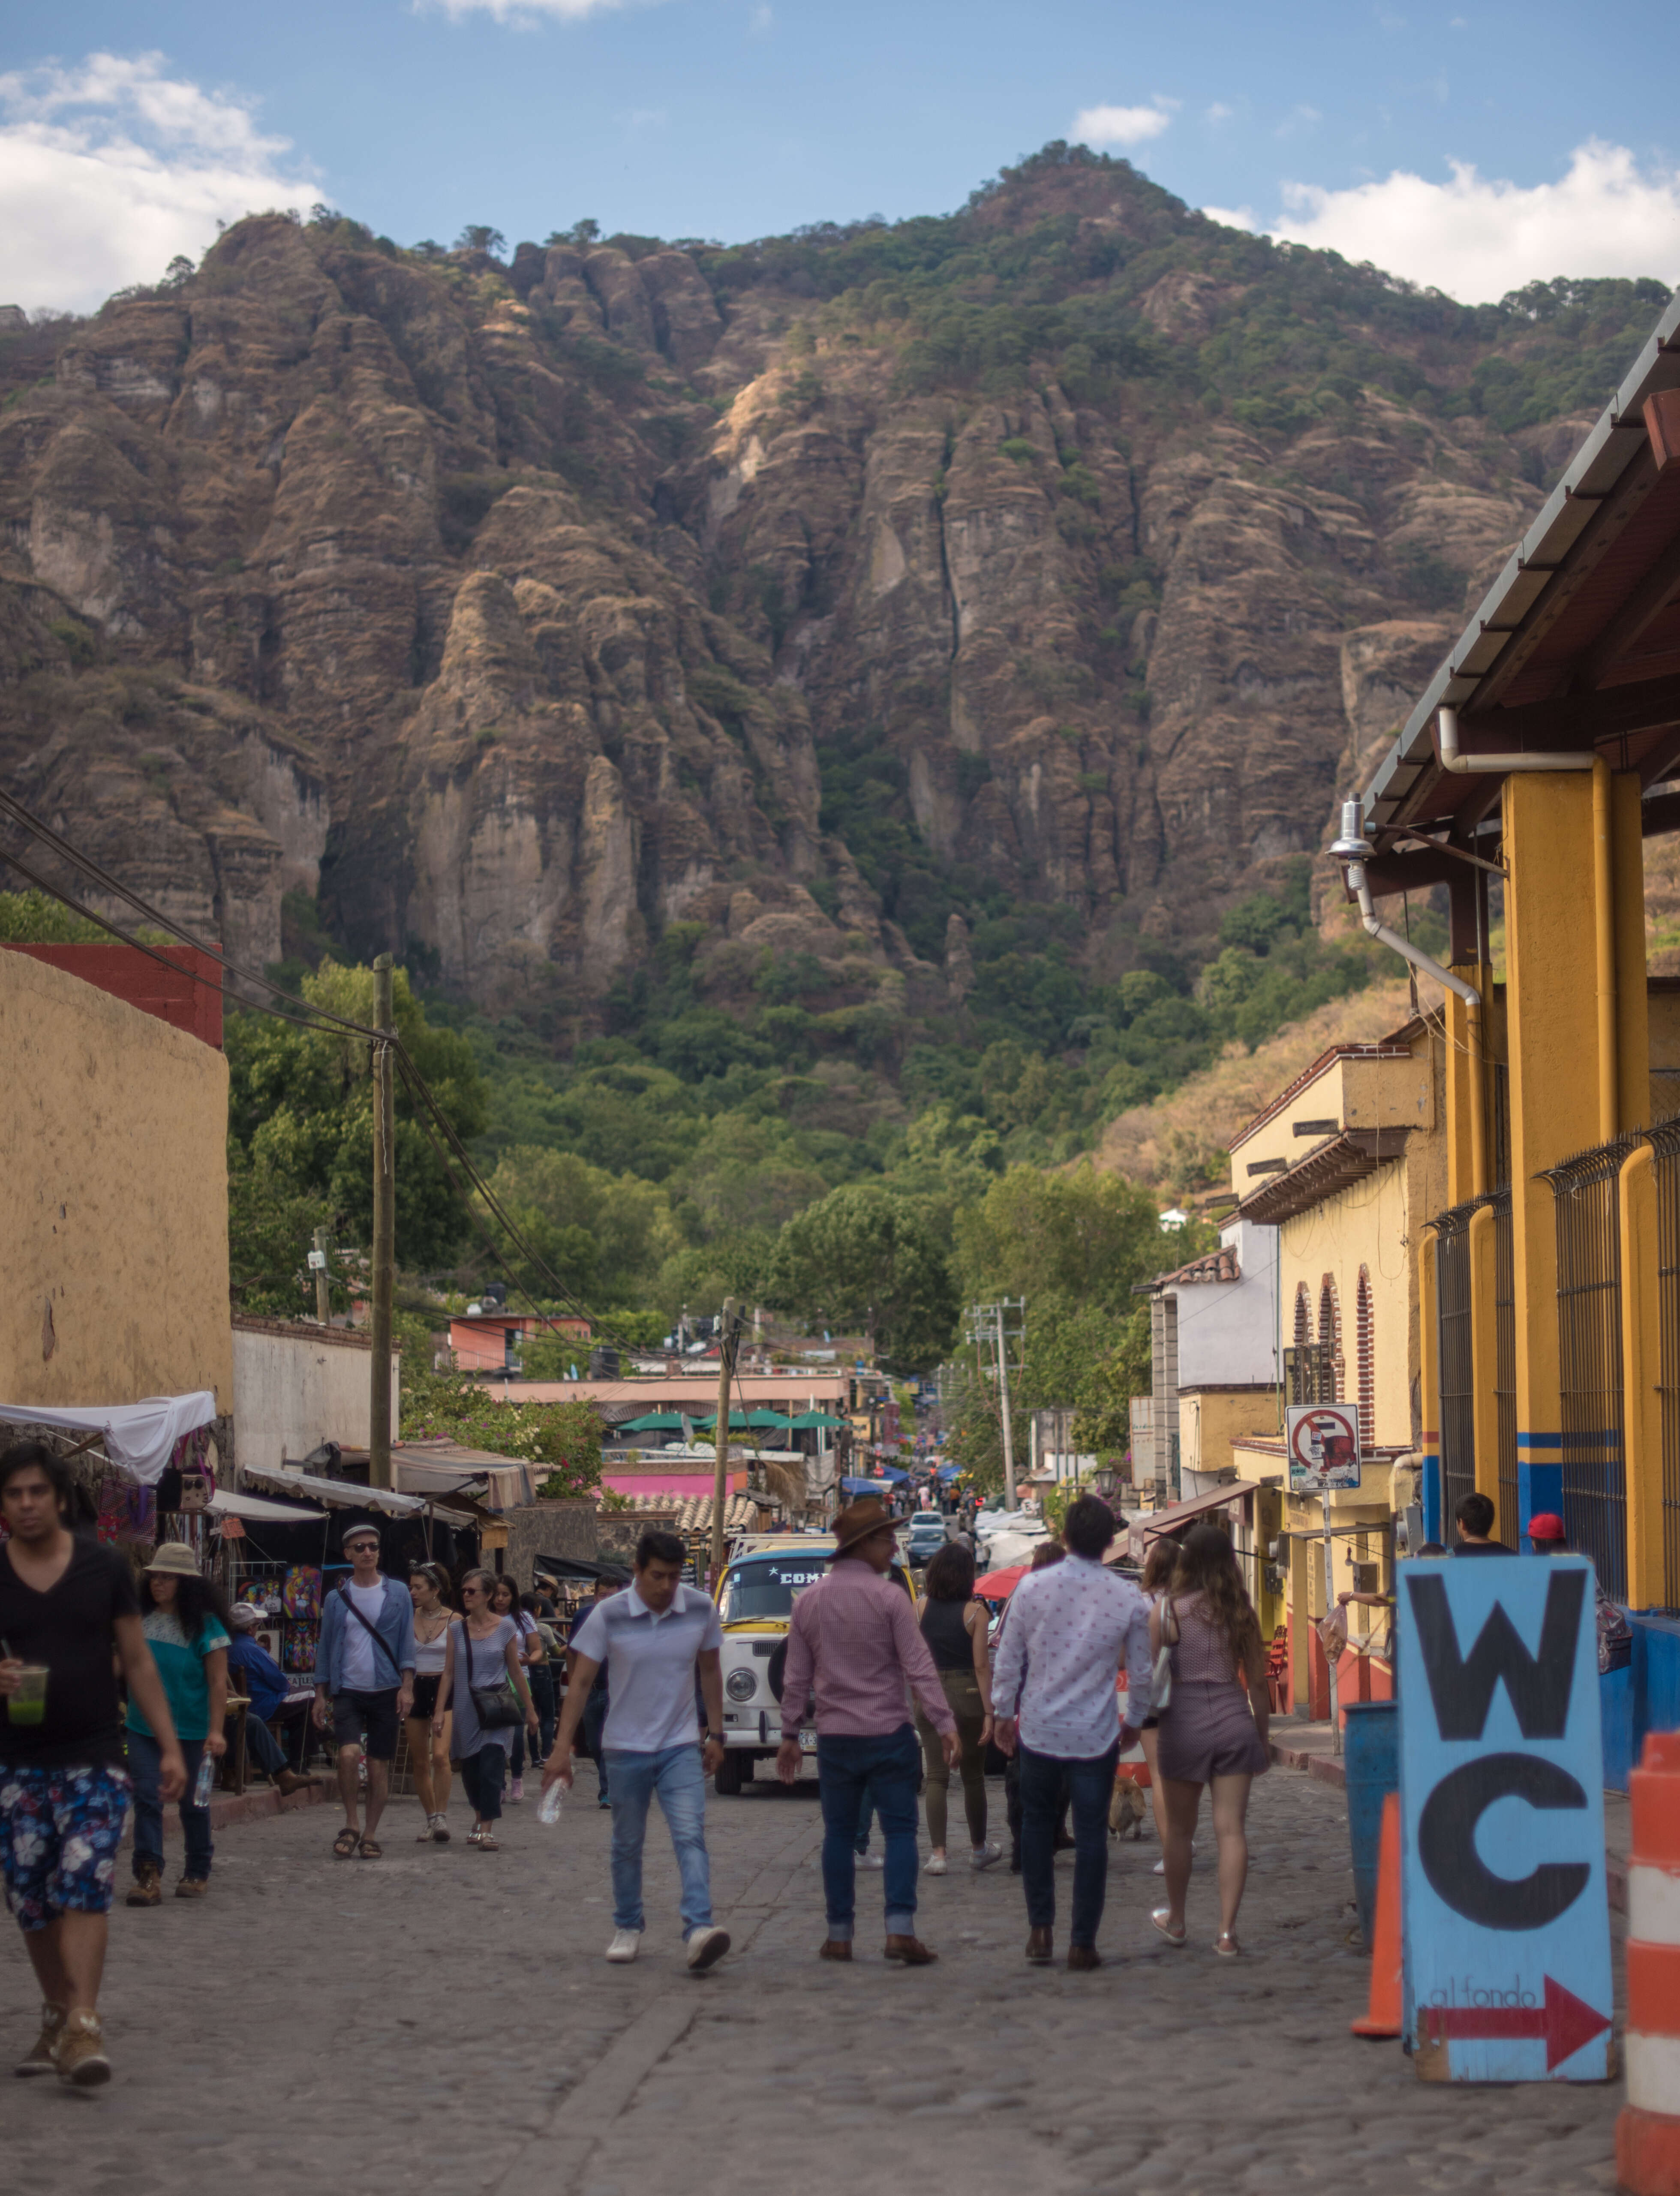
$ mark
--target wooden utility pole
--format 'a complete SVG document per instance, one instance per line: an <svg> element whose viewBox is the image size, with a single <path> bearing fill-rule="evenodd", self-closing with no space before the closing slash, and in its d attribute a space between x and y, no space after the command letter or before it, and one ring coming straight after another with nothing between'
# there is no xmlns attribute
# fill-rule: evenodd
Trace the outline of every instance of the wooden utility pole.
<svg viewBox="0 0 1680 2196"><path fill-rule="evenodd" d="M329 1229L320 1226L314 1231L314 1246L316 1256L311 1262L314 1268L318 1321L325 1326L330 1324Z"/></svg>
<svg viewBox="0 0 1680 2196"><path fill-rule="evenodd" d="M725 1545L725 1519L729 1446L730 1397L736 1353L735 1299L731 1296L725 1297L720 1324L720 1362L715 1435L714 1495L710 1554L711 1583L714 1592L723 1568Z"/></svg>
<svg viewBox="0 0 1680 2196"><path fill-rule="evenodd" d="M374 1024L382 1039L372 1046L373 1114L373 1153L372 1278L372 1352L370 1412L370 1486L389 1489L392 1484L390 1384L395 1254L394 1108L394 1066L389 1039L394 1037L393 958L384 953L374 960Z"/></svg>

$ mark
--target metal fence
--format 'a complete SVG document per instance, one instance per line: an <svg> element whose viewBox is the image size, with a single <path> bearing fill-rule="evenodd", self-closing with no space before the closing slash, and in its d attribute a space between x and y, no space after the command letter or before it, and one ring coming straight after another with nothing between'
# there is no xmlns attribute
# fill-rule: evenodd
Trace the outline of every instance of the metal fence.
<svg viewBox="0 0 1680 2196"><path fill-rule="evenodd" d="M1544 1173L1554 1191L1557 1240L1563 1523L1571 1547L1591 1557L1606 1593L1621 1601L1626 1595L1626 1488L1625 1463L1618 1177L1622 1164L1640 1138L1629 1136L1587 1152Z"/></svg>
<svg viewBox="0 0 1680 2196"><path fill-rule="evenodd" d="M1660 1344L1659 1389L1661 1406L1664 1606L1671 1610L1680 1607L1680 1120L1671 1120L1652 1130L1648 1139L1653 1150L1658 1211L1658 1294Z"/></svg>
<svg viewBox="0 0 1680 2196"><path fill-rule="evenodd" d="M1496 1400L1499 1517L1502 1532L1514 1534L1519 1516L1517 1465L1515 1367L1515 1313L1511 1194L1508 1186L1497 1190L1490 1199L1495 1225Z"/></svg>
<svg viewBox="0 0 1680 2196"><path fill-rule="evenodd" d="M1436 1285L1438 1313L1440 1468L1443 1526L1449 1528L1459 1500L1475 1488L1474 1421L1474 1385L1469 1225L1475 1204L1469 1203L1445 1210L1430 1222L1436 1234Z"/></svg>

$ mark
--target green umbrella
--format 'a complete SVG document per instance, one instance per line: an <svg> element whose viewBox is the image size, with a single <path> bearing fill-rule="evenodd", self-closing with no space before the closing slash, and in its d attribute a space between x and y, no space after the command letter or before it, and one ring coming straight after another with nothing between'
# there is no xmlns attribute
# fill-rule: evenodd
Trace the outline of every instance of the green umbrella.
<svg viewBox="0 0 1680 2196"><path fill-rule="evenodd" d="M789 1420L774 1411L762 1408L752 1411L748 1415L748 1425L753 1428L785 1433L792 1430Z"/></svg>
<svg viewBox="0 0 1680 2196"><path fill-rule="evenodd" d="M743 1411L733 1410L730 1413L729 1424L731 1430L738 1428L744 1430L748 1426L748 1417ZM690 1421L696 1430L714 1428L716 1422L716 1412L707 1416L696 1418Z"/></svg>
<svg viewBox="0 0 1680 2196"><path fill-rule="evenodd" d="M794 1417L790 1423L793 1430L837 1429L843 1426L846 1421L818 1411L811 1411Z"/></svg>
<svg viewBox="0 0 1680 2196"><path fill-rule="evenodd" d="M667 1412L655 1412L621 1424L618 1431L669 1430L680 1430L683 1422L679 1414Z"/></svg>

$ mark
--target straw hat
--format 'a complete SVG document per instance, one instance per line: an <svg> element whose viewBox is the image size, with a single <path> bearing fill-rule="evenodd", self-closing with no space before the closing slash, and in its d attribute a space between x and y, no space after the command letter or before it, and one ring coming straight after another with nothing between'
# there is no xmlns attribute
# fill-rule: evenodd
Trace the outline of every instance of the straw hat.
<svg viewBox="0 0 1680 2196"><path fill-rule="evenodd" d="M885 1529L891 1529L896 1522L892 1513L880 1500L868 1497L858 1500L838 1513L834 1523L837 1554L844 1552Z"/></svg>
<svg viewBox="0 0 1680 2196"><path fill-rule="evenodd" d="M184 1542L171 1541L164 1543L158 1546L151 1561L146 1567L147 1572L196 1578L201 1575L199 1563L193 1552Z"/></svg>

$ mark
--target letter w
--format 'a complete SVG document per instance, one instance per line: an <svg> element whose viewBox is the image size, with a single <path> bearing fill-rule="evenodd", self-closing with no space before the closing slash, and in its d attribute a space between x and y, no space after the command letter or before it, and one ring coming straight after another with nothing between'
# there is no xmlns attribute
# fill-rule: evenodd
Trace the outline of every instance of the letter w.
<svg viewBox="0 0 1680 2196"><path fill-rule="evenodd" d="M1583 1569L1556 1575L1549 1582L1539 1655L1532 1656L1501 1604L1497 1603L1467 1658L1461 1657L1446 1583L1437 1577L1406 1581L1440 1737L1448 1742L1481 1739L1496 1685L1502 1679L1525 1740L1562 1738L1567 1725L1586 1575Z"/></svg>

